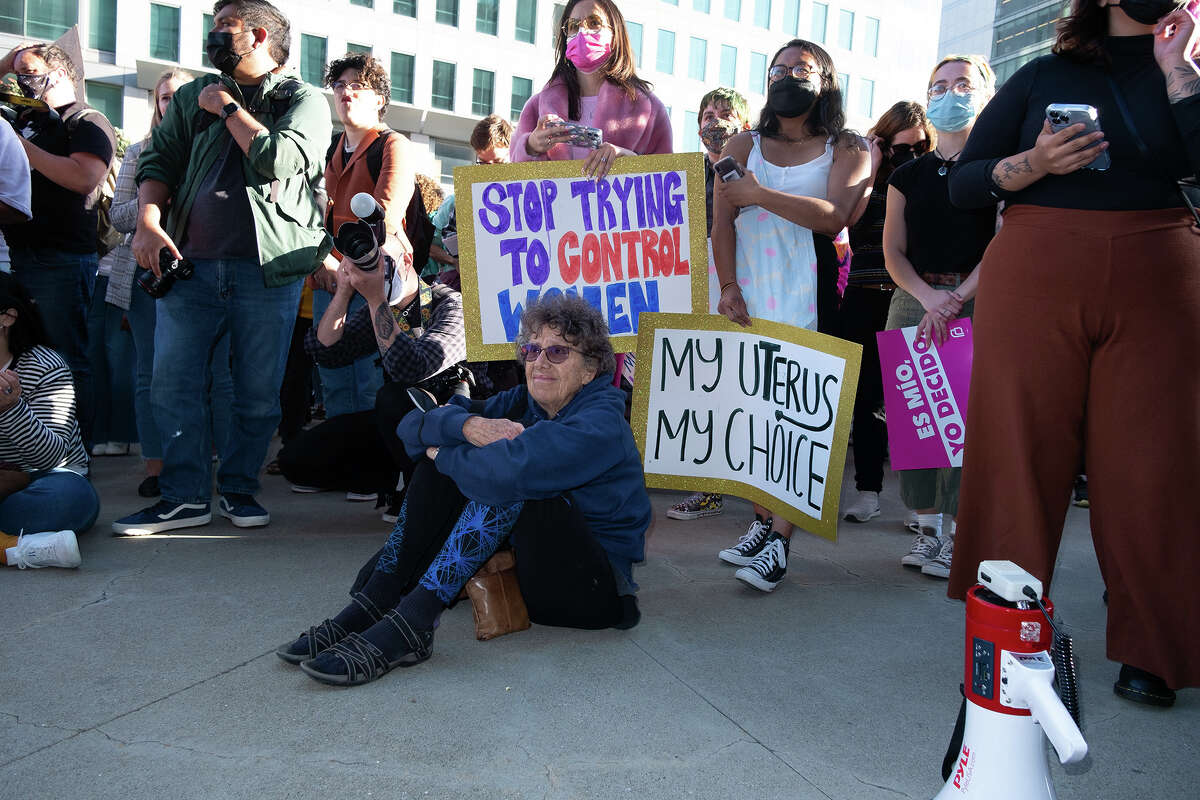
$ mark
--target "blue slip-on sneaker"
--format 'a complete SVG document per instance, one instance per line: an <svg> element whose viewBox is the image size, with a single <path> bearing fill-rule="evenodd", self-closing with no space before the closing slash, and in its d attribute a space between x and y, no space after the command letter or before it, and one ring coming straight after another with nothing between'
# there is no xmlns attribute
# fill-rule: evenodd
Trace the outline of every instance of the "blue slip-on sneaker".
<svg viewBox="0 0 1200 800"><path fill-rule="evenodd" d="M154 505L115 521L112 525L113 536L147 536L176 529L206 525L212 520L209 503L178 503L166 500L161 500Z"/></svg>
<svg viewBox="0 0 1200 800"><path fill-rule="evenodd" d="M243 528L267 526L270 521L270 514L249 494L229 493L221 496L218 506L218 511L220 515L231 520L234 526Z"/></svg>

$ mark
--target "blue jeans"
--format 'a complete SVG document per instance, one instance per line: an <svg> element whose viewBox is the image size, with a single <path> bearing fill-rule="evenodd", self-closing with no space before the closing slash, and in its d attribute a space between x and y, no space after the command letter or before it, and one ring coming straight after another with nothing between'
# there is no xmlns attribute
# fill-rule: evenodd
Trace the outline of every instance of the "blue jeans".
<svg viewBox="0 0 1200 800"><path fill-rule="evenodd" d="M93 374L93 412L92 434L94 442L134 442L135 438L133 343L131 331L122 329L123 310L104 301L109 280L107 276L97 276L88 321L88 340L89 358Z"/></svg>
<svg viewBox="0 0 1200 800"><path fill-rule="evenodd" d="M135 284L132 291L130 309L125 313L133 333L132 337L136 359L136 386L134 396L137 428L143 459L162 459L162 437L154 415L152 403L152 384L154 361L154 342L156 326L156 300ZM230 367L229 337L227 333L221 337L214 349L209 380L210 419L218 453L226 452L232 421L233 382ZM145 271L138 269L138 275Z"/></svg>
<svg viewBox="0 0 1200 800"><path fill-rule="evenodd" d="M27 534L70 529L78 535L91 528L97 518L100 506L98 496L88 479L70 470L60 468L32 473L30 485L0 501L0 530L10 535Z"/></svg>
<svg viewBox="0 0 1200 800"><path fill-rule="evenodd" d="M376 392L383 383L382 369L374 363L379 359L378 353L374 352L356 360L353 364L338 368L318 367L322 388L322 394L327 418L374 409ZM313 326L315 331L332 298L332 294L316 288L313 293ZM350 302L347 315L352 314L367 304L361 295L356 294Z"/></svg>
<svg viewBox="0 0 1200 800"><path fill-rule="evenodd" d="M195 275L189 280L176 282L166 296L158 301L152 403L163 442L164 469L160 479L163 500L178 503L208 503L211 497L211 444L207 423L211 406L227 405L231 412L228 440L223 447L217 435L221 460L217 487L221 493L255 494L259 488L258 475L280 416L279 393L302 286L300 280L283 287L265 288L261 267L252 259L217 260L195 259ZM207 390L209 363L217 374L225 360L217 353L223 335L227 334L232 362L232 403L210 402Z"/></svg>
<svg viewBox="0 0 1200 800"><path fill-rule="evenodd" d="M39 306L51 347L64 357L72 373L76 393L77 415L85 445L90 448L92 441L91 431L92 413L92 375L88 357L88 333L87 316L92 297L98 262L97 253L83 254L66 252L47 247L17 247L10 250L12 273L30 293Z"/></svg>

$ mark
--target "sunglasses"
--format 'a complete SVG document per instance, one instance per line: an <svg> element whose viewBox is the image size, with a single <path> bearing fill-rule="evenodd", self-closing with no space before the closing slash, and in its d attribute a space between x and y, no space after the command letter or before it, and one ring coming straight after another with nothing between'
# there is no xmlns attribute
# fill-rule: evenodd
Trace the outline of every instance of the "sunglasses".
<svg viewBox="0 0 1200 800"><path fill-rule="evenodd" d="M521 346L519 351L524 361L528 363L536 362L543 352L551 363L560 364L567 360L571 352L583 352L565 345L552 345L544 348L536 344L529 343Z"/></svg>

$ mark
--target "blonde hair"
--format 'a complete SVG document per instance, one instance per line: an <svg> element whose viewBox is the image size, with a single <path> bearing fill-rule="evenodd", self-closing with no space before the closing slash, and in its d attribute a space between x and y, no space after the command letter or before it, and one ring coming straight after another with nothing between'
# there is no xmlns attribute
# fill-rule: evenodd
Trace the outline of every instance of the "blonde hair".
<svg viewBox="0 0 1200 800"><path fill-rule="evenodd" d="M171 80L175 80L181 83L187 83L194 80L194 75L184 70L177 68L169 68L161 73L155 83L152 94L153 112L151 122L151 131L162 122L162 114L159 108L158 99L158 93L161 86L166 82Z"/></svg>
<svg viewBox="0 0 1200 800"><path fill-rule="evenodd" d="M990 94L995 93L996 77L986 58L981 55L948 55L938 62L931 73L927 86L932 88L937 71L947 64L952 63L964 63L974 67L983 80L984 86L980 87Z"/></svg>

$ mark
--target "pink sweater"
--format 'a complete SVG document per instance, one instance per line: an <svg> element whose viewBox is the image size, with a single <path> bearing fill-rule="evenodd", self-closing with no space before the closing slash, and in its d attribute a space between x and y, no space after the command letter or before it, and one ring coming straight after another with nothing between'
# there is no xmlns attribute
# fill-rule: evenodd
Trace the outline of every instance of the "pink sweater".
<svg viewBox="0 0 1200 800"><path fill-rule="evenodd" d="M673 137L667 110L660 100L652 94L639 93L636 100L630 101L624 89L607 81L601 87L592 124L603 132L603 141L628 149L639 155L671 154ZM540 92L529 99L524 106L510 150L513 161L556 160L570 160L570 146L563 144L554 145L545 155L529 156L525 146L529 133L535 129L540 118L548 114L556 114L564 120L568 119L568 101L566 88L560 79L553 79Z"/></svg>

